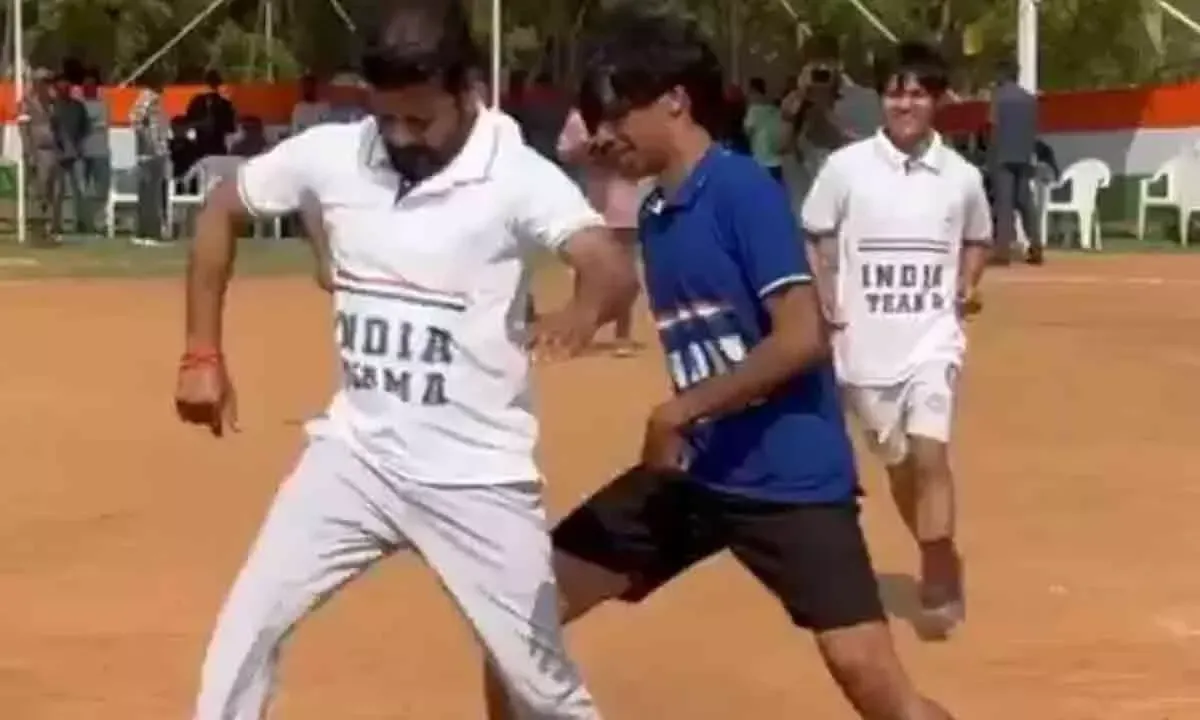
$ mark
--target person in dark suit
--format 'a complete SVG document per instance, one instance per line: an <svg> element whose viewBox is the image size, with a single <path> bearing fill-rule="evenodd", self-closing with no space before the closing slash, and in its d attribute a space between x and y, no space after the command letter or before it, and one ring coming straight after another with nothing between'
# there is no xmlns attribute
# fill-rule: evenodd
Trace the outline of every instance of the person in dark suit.
<svg viewBox="0 0 1200 720"><path fill-rule="evenodd" d="M236 113L233 103L221 94L222 77L216 70L209 70L204 77L207 90L193 98L189 103L186 112L188 123L195 134L195 141L201 158L216 155L228 155L228 137L237 130Z"/></svg>

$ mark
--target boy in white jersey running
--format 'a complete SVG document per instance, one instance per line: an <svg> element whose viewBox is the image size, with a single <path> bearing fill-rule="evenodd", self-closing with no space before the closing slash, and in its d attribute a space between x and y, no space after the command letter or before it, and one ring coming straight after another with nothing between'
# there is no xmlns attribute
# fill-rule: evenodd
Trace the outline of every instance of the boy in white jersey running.
<svg viewBox="0 0 1200 720"><path fill-rule="evenodd" d="M901 515L920 547L923 631L942 637L964 618L962 562L956 547L954 489L948 451L957 380L966 351L961 315L975 300L992 239L992 223L980 172L940 139L932 124L937 104L949 84L946 65L933 49L912 43L899 46L893 66L881 73L885 127L876 135L848 146L831 156L818 176L803 208L803 223L811 238L810 253L835 332L834 343L838 371L851 407L865 426L888 469L892 493Z"/></svg>
<svg viewBox="0 0 1200 720"><path fill-rule="evenodd" d="M460 0L391 0L362 63L372 90L373 115L358 123L317 126L246 162L234 183L216 188L200 219L188 273L187 343L175 396L180 417L220 432L231 416L233 392L221 350L223 301L234 253L231 227L245 213L271 216L294 212L306 196L317 199L329 230L342 382L325 416L309 426L310 443L277 496L220 615L204 664L195 720L260 720L267 710L280 645L303 615L378 559L402 549L414 549L435 572L482 642L525 718L595 719L599 714L563 646L539 476L533 457L536 429L528 382L527 334L522 320L530 252L538 245L557 251L576 272L576 294L565 310L549 316L535 334L554 349L578 350L633 299L637 280L630 252L613 239L572 181L513 135L504 117L479 105L466 78L479 57Z"/></svg>

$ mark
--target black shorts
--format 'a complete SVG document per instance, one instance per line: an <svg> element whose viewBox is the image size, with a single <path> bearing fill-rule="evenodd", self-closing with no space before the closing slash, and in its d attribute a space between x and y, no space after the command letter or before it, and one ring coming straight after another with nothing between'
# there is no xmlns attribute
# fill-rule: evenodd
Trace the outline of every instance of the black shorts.
<svg viewBox="0 0 1200 720"><path fill-rule="evenodd" d="M715 491L679 473L661 473L634 467L608 484L562 520L552 532L555 549L629 578L632 584L621 599L636 603L694 564L726 548L778 598L796 625L818 631L833 630L885 619L877 583L861 528L857 500L831 504L798 504L766 501Z"/></svg>

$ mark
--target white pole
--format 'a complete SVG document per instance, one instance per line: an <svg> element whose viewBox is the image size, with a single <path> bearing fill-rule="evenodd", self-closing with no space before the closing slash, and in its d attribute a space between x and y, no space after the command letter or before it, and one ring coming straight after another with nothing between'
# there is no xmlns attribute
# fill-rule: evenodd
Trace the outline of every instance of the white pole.
<svg viewBox="0 0 1200 720"><path fill-rule="evenodd" d="M275 69L273 56L274 36L274 4L273 0L265 0L265 35L266 57L266 78L268 82L275 82Z"/></svg>
<svg viewBox="0 0 1200 720"><path fill-rule="evenodd" d="M1171 3L1164 0L1159 0L1158 5L1173 18L1196 34L1200 35L1200 24Z"/></svg>
<svg viewBox="0 0 1200 720"><path fill-rule="evenodd" d="M1029 92L1037 94L1039 86L1038 67L1039 63L1038 40L1039 23L1038 18L1039 0L1019 0L1018 11L1018 26L1017 35L1018 41L1017 58L1019 77L1019 84Z"/></svg>
<svg viewBox="0 0 1200 720"><path fill-rule="evenodd" d="M25 87L26 65L24 55L23 30L23 0L12 0L11 9L11 18L13 37L12 43L14 54L13 65L15 98L19 113L23 112L22 104L25 96ZM26 195L27 173L23 143L23 133L17 132L16 189L17 239L20 244L27 243L27 216Z"/></svg>
<svg viewBox="0 0 1200 720"><path fill-rule="evenodd" d="M502 0L492 0L491 16L491 101L494 108L500 108L502 71L502 47L503 35Z"/></svg>
<svg viewBox="0 0 1200 720"><path fill-rule="evenodd" d="M212 0L209 5L188 23L160 49L140 65L127 79L120 83L121 87L128 86L164 56L213 13L229 0Z"/></svg>
<svg viewBox="0 0 1200 720"><path fill-rule="evenodd" d="M357 30L356 26L349 14L339 0L329 0L332 8L342 21L346 28L352 32L356 32Z"/></svg>
<svg viewBox="0 0 1200 720"><path fill-rule="evenodd" d="M898 42L898 36L893 32L860 0L848 0L851 4L863 18L888 40L894 43Z"/></svg>

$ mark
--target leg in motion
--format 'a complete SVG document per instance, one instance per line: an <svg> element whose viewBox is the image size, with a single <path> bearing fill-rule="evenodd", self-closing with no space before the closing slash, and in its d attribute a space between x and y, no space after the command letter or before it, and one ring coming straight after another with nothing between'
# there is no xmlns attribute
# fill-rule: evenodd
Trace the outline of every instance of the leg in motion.
<svg viewBox="0 0 1200 720"><path fill-rule="evenodd" d="M1020 220L1022 228L1029 239L1030 245L1026 257L1028 264L1039 265L1044 262L1044 240L1041 236L1041 229L1038 222L1038 212L1032 191L1033 167L1029 165L1015 165L1011 171L1015 181L1014 194L1014 202L1016 213Z"/></svg>
<svg viewBox="0 0 1200 720"><path fill-rule="evenodd" d="M679 573L718 549L717 537L697 532L695 487L688 481L634 468L610 482L555 526L553 567L558 586L558 607L563 623L571 623L611 599L638 602ZM512 703L513 690L502 682L493 664L485 668L485 685L489 720L513 720L523 717Z"/></svg>
<svg viewBox="0 0 1200 720"><path fill-rule="evenodd" d="M600 717L576 667L567 653L561 626L558 591L551 563L551 549L539 482L487 486L443 487L411 485L406 501L417 510L412 523L405 526L406 535L436 573L476 633L488 654L490 668L501 678L516 718L590 720Z"/></svg>
<svg viewBox="0 0 1200 720"><path fill-rule="evenodd" d="M859 511L856 501L811 505L772 503L729 497L721 502L730 527L730 545L736 557L778 598L796 625L813 631L826 666L852 706L864 720L951 720L947 711L920 694L905 671L894 646L879 596L877 582L859 522Z"/></svg>
<svg viewBox="0 0 1200 720"><path fill-rule="evenodd" d="M296 623L309 611L383 555L398 548L402 539L380 510L387 498L375 502L371 493L383 483L339 442L319 439L308 447L291 476L282 484L251 551L222 608L205 658L195 720L262 720L268 709L280 647Z"/></svg>
<svg viewBox="0 0 1200 720"><path fill-rule="evenodd" d="M908 450L906 461L911 473L915 512L913 522L921 557L921 599L924 631L935 637L944 636L965 618L965 603L961 561L956 542L956 501L955 484L949 457L949 444L958 371L955 364L934 363L921 368L913 380L906 410Z"/></svg>

